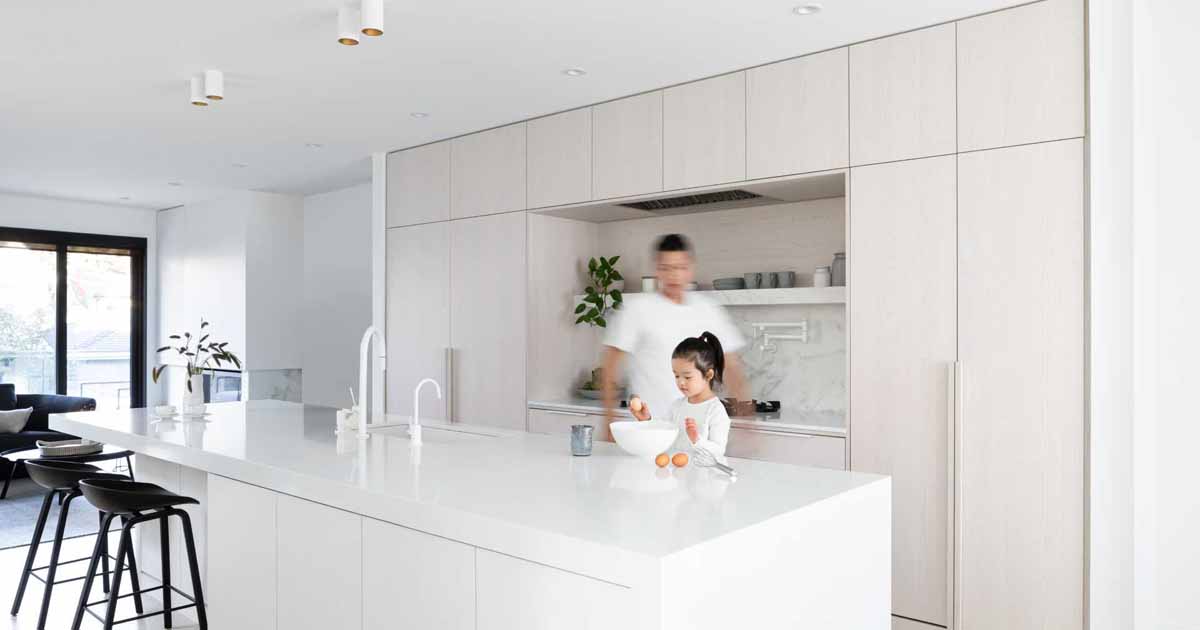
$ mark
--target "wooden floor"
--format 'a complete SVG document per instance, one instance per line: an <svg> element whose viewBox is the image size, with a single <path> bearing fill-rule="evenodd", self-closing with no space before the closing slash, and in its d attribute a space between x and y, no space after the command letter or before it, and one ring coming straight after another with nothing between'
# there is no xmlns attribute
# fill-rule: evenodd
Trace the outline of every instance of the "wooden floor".
<svg viewBox="0 0 1200 630"><path fill-rule="evenodd" d="M43 592L43 584L31 578L18 616L7 615L11 607L27 551L26 546L0 551L0 603L3 607L0 619L0 630L32 630L36 628ZM82 580L59 585L54 589L45 630L66 630L70 627L78 600ZM90 556L95 542L94 535L66 540L60 557L65 560ZM123 630L163 629L162 616L155 617L115 626ZM87 561L63 566L58 575L64 579L82 575L86 568ZM173 627L179 629L196 627L193 615L181 610L175 613ZM132 597L119 601L117 620L134 615ZM85 615L81 628L91 630L102 628L102 624L90 615ZM37 566L46 565L51 547L44 543L39 549ZM159 601L147 596L145 603L146 613L160 609ZM96 601L104 597L98 579L90 601ZM158 583L153 578L142 576L142 588L154 586ZM122 593L129 593L128 572L122 582ZM115 551L117 540L115 534L110 541L110 548ZM92 609L103 615L103 605Z"/></svg>

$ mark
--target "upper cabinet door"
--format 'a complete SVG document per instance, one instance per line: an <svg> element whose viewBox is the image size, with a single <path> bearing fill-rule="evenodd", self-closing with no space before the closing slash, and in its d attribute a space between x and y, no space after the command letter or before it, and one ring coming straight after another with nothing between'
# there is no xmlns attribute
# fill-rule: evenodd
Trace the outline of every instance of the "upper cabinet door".
<svg viewBox="0 0 1200 630"><path fill-rule="evenodd" d="M593 199L604 199L663 191L663 92L657 91L597 105L592 107L593 125Z"/></svg>
<svg viewBox="0 0 1200 630"><path fill-rule="evenodd" d="M519 123L457 138L451 141L451 218L470 217L526 209L526 124Z"/></svg>
<svg viewBox="0 0 1200 630"><path fill-rule="evenodd" d="M752 179L840 168L848 164L847 50L843 48L747 70L748 144L747 176Z"/></svg>
<svg viewBox="0 0 1200 630"><path fill-rule="evenodd" d="M665 89L663 97L663 184L665 190L688 188L744 180L746 175L746 72L738 72Z"/></svg>
<svg viewBox="0 0 1200 630"><path fill-rule="evenodd" d="M592 197L592 108L583 108L529 121L527 125L528 156L527 191L529 208L537 208L589 201Z"/></svg>
<svg viewBox="0 0 1200 630"><path fill-rule="evenodd" d="M1048 0L958 22L958 103L959 113L958 144L961 151L983 149L1082 136L1084 132L1084 21L1082 0Z"/></svg>
<svg viewBox="0 0 1200 630"><path fill-rule="evenodd" d="M946 24L856 45L850 48L850 146L851 164L858 165L955 153L955 24Z"/></svg>
<svg viewBox="0 0 1200 630"><path fill-rule="evenodd" d="M452 421L524 429L527 412L526 383L526 213L521 212L449 222L451 247L450 299L453 360L450 388Z"/></svg>
<svg viewBox="0 0 1200 630"><path fill-rule="evenodd" d="M450 142L440 142L389 154L387 160L387 226L392 227L446 220L450 219Z"/></svg>

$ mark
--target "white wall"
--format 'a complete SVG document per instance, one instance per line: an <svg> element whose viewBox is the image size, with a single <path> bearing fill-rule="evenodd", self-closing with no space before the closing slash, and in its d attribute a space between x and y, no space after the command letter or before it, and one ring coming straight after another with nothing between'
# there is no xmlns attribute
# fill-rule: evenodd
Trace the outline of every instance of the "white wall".
<svg viewBox="0 0 1200 630"><path fill-rule="evenodd" d="M304 206L302 198L292 195L255 193L253 199L254 206L247 216L245 263L247 369L253 370L273 370L301 368L303 360L302 315L303 304Z"/></svg>
<svg viewBox="0 0 1200 630"><path fill-rule="evenodd" d="M151 350L157 347L158 331L158 271L156 263L157 251L156 211L73 201L0 193L0 225L5 227L142 237L147 239L147 298L146 321L147 347ZM152 354L147 354L147 403L153 403L155 399L149 374L154 358Z"/></svg>
<svg viewBox="0 0 1200 630"><path fill-rule="evenodd" d="M359 339L371 321L372 282L371 277L371 184L362 185L303 198L303 287L301 341L304 380L303 399L305 403L335 406L349 406L347 386L357 387Z"/></svg>

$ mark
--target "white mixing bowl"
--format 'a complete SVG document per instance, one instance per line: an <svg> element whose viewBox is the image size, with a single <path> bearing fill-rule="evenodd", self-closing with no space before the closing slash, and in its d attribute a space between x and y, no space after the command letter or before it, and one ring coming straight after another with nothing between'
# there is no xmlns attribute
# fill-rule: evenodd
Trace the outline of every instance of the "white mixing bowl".
<svg viewBox="0 0 1200 630"><path fill-rule="evenodd" d="M666 452L675 440L679 428L673 424L660 421L619 421L611 423L610 430L615 441L623 450L632 455L645 458L653 458L659 454Z"/></svg>

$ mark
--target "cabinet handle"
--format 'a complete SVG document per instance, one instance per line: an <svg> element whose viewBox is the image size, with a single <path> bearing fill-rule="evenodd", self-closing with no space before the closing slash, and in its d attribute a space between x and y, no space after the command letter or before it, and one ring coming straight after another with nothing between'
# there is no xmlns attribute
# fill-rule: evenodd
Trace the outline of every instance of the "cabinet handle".
<svg viewBox="0 0 1200 630"><path fill-rule="evenodd" d="M948 630L954 630L961 627L960 619L961 611L960 599L961 593L961 498L962 410L962 399L963 369L961 360L948 363L947 384L948 490L947 531L947 584L949 591L947 599L947 616Z"/></svg>
<svg viewBox="0 0 1200 630"><path fill-rule="evenodd" d="M581 412L577 412L561 410L545 409L542 410L552 414L579 417L586 417L591 414Z"/></svg>
<svg viewBox="0 0 1200 630"><path fill-rule="evenodd" d="M454 352L453 347L445 347L445 375L444 379L446 384L445 400L446 418L447 423L454 423Z"/></svg>

